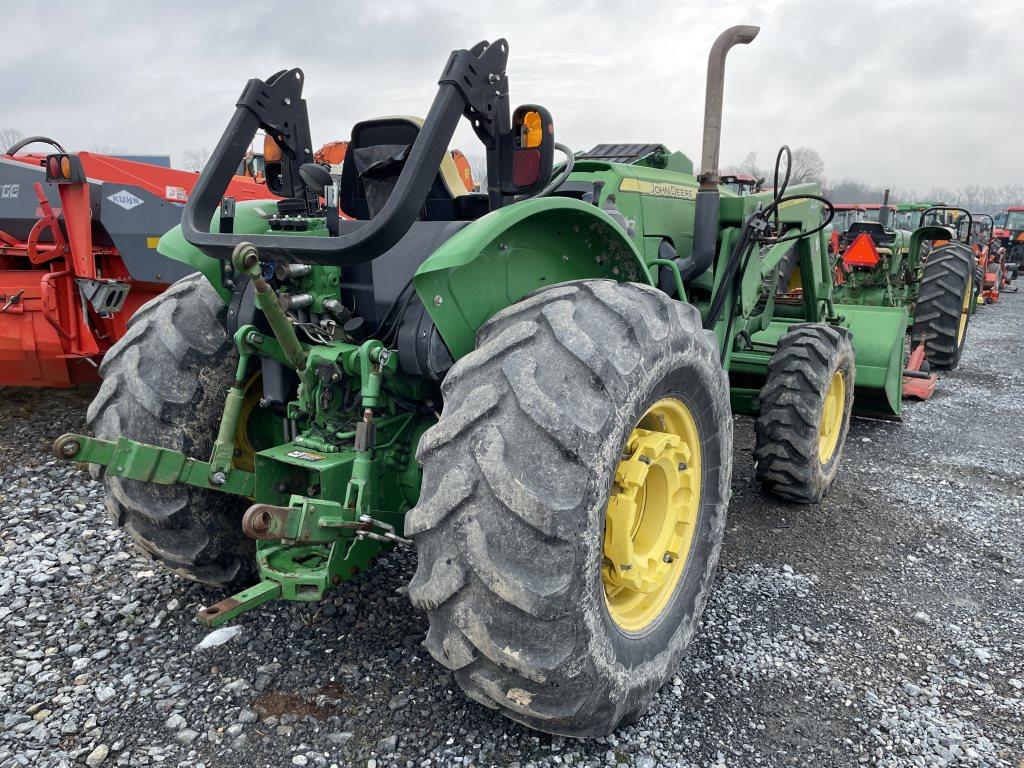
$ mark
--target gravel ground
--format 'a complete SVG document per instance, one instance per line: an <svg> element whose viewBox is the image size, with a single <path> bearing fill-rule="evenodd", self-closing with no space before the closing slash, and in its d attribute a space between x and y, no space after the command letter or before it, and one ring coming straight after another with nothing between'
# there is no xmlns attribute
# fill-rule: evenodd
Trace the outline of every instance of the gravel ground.
<svg viewBox="0 0 1024 768"><path fill-rule="evenodd" d="M1024 444L1021 427L1024 296L1011 295L975 316L961 369L943 378L932 402L909 405L903 425L858 421L852 427L840 479L827 501L818 507L786 506L760 496L752 482L750 420L738 419L731 519L716 590L691 653L641 721L603 740L572 741L532 733L467 700L420 646L427 624L404 597L415 555L397 552L321 605L272 604L237 621L238 632L219 647L196 648L207 633L192 620L195 610L221 596L177 579L136 554L103 514L101 488L79 469L49 460L47 443L62 432L80 428L89 393L0 391L0 766L326 766L549 765L704 766L721 765L1024 766L1024 535L1021 520Z"/></svg>

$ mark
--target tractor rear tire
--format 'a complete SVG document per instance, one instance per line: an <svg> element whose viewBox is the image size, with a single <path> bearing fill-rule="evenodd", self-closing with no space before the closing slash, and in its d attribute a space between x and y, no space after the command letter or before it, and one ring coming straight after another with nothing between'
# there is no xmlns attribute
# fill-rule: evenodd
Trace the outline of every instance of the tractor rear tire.
<svg viewBox="0 0 1024 768"><path fill-rule="evenodd" d="M927 358L933 370L953 370L958 365L964 346L975 295L974 286L975 260L970 250L961 244L951 243L935 249L929 256L924 271L914 312L912 331L912 348L923 342Z"/></svg>
<svg viewBox="0 0 1024 768"><path fill-rule="evenodd" d="M768 374L759 396L760 408L755 425L755 476L766 492L786 500L803 503L818 503L830 489L837 475L848 430L854 394L855 358L851 334L847 330L822 323L793 325L781 338L768 364Z"/></svg>
<svg viewBox="0 0 1024 768"><path fill-rule="evenodd" d="M87 413L88 426L96 437L113 441L122 436L206 459L211 451L227 391L235 375L238 354L225 328L226 304L202 274L196 274L180 279L165 292L140 308L129 321L127 333L106 355L100 369L103 382ZM116 524L127 530L141 551L185 578L223 588L236 588L251 582L255 572L254 543L242 534L240 522L246 505L242 499L186 485L158 485L104 475L102 468L93 466L93 475L104 478L107 511Z"/></svg>
<svg viewBox="0 0 1024 768"><path fill-rule="evenodd" d="M712 334L703 330L697 309L646 286L600 279L559 284L536 292L494 316L478 332L476 349L453 366L442 386L445 403L440 421L421 439L417 455L423 467L423 487L418 505L407 515L405 531L417 544L418 566L408 591L414 605L428 612L430 628L424 644L472 699L534 729L576 737L603 735L641 715L655 693L673 673L694 634L710 590L724 533L731 472L733 430L728 387ZM642 460L630 447L647 418L662 402L687 409L697 458L653 462L663 481L676 482L690 470L687 491L661 495L693 508L688 543L644 561L638 571L678 568L650 612L630 630L617 618L606 578L611 496L619 492L620 462ZM645 490L639 514L645 528L654 491ZM683 531L674 521L665 530Z"/></svg>

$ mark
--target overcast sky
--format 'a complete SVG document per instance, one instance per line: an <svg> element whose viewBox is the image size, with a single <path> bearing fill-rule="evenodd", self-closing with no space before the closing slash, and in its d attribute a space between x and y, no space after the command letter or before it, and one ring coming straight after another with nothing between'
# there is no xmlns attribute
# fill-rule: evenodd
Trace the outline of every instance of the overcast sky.
<svg viewBox="0 0 1024 768"><path fill-rule="evenodd" d="M724 27L741 23L761 25L761 35L750 46L734 50L727 71L722 164L737 163L752 149L767 166L780 143L817 148L831 178L850 176L880 185L925 190L934 186L1024 183L1024 54L1021 50L1024 2L1003 0L897 2L798 0L679 2L477 0L468 3L377 0L369 3L250 0L242 3L183 0L159 3L50 0L45 3L4 2L4 54L0 59L0 126L53 136L70 148L113 146L130 152L170 154L180 163L182 151L215 145L246 80L291 67L304 68L314 144L346 138L354 121L384 114L424 114L449 51L486 39L508 38L511 103L541 102L554 114L557 138L580 150L601 142L660 142L699 158L706 58L712 40ZM456 137L464 152L479 152L468 129Z"/></svg>

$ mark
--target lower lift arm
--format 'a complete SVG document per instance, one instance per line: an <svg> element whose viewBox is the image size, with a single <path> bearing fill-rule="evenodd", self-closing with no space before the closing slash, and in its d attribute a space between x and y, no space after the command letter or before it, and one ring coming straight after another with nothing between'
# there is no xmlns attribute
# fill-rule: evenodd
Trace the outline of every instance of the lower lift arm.
<svg viewBox="0 0 1024 768"><path fill-rule="evenodd" d="M243 326L234 334L239 360L234 383L229 391L209 461L194 459L174 450L122 438L112 441L71 434L59 438L53 446L58 457L103 465L107 475L160 484L182 483L256 500L244 515L240 525L246 536L257 540L257 562L262 582L199 612L199 620L215 627L275 597L310 602L369 566L382 546L411 543L396 531L402 514L373 508L377 495L374 485L382 450L413 430L413 415L377 418L377 411L388 401L382 390L383 376L395 373L398 359L379 341L369 340L358 346L343 341L309 347L298 340L290 318L281 309L273 288L262 278L258 255L252 245L242 244L233 253L234 268L254 281L257 302L275 335L267 336L252 326ZM257 484L257 473L238 469L233 464L249 360L255 354L272 358L295 369L303 382L303 402L291 403L297 414L314 422L319 416L319 399L314 396L319 379L317 366L331 366L338 375L357 378L362 412L354 432L330 436L309 431L289 442L260 452L257 467L262 479ZM331 485L312 496L281 492L280 482L307 472L318 479L307 486ZM377 444L378 427L388 436L383 446Z"/></svg>

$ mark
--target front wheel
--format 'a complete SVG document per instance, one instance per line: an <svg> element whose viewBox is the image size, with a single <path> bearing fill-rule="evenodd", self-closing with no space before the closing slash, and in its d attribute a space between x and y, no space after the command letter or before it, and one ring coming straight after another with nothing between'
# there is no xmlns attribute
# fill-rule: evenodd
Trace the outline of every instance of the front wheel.
<svg viewBox="0 0 1024 768"><path fill-rule="evenodd" d="M755 424L755 475L765 491L786 500L804 503L818 503L834 484L848 431L854 391L855 359L851 335L848 330L821 323L793 325L781 338L769 362L766 379L759 396L759 414Z"/></svg>
<svg viewBox="0 0 1024 768"><path fill-rule="evenodd" d="M713 336L702 329L697 310L646 286L591 280L544 288L495 316L479 330L477 349L454 365L443 385L445 404L441 419L421 440L417 455L423 466L423 491L418 505L407 516L405 531L416 540L419 562L408 592L415 605L428 611L430 628L424 644L472 699L532 728L570 736L602 735L642 713L653 695L674 672L693 635L708 596L724 532L731 471L732 429L727 378L719 361Z"/></svg>

